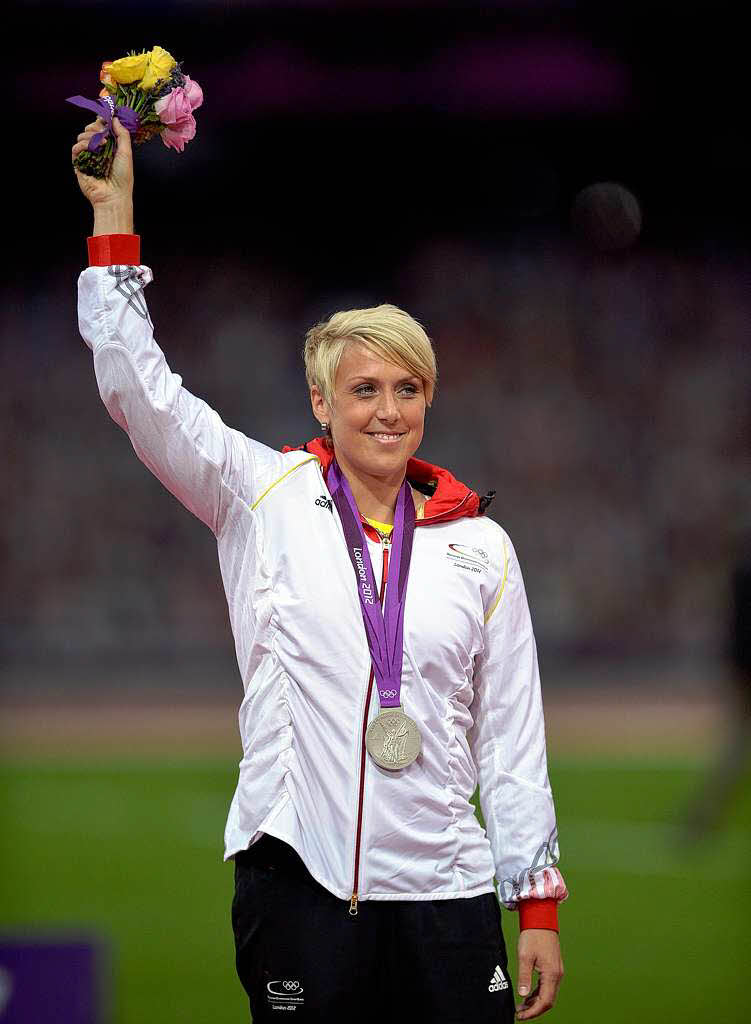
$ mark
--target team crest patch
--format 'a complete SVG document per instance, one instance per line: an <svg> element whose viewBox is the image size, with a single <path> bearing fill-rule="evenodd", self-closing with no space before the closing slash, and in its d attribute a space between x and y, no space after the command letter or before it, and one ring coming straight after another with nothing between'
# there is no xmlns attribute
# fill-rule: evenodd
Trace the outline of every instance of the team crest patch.
<svg viewBox="0 0 751 1024"><path fill-rule="evenodd" d="M446 554L450 562L458 568L479 574L487 573L489 565L489 555L483 548L453 543L448 545Z"/></svg>
<svg viewBox="0 0 751 1024"><path fill-rule="evenodd" d="M288 1011L295 1011L304 1006L304 986L300 976L296 974L272 976L267 970L265 976L265 993L267 1005L273 1010Z"/></svg>

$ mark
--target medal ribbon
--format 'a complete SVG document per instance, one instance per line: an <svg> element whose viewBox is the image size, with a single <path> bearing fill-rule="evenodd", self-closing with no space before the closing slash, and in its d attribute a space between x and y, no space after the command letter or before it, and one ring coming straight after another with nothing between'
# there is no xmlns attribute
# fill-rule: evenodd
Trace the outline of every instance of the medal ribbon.
<svg viewBox="0 0 751 1024"><path fill-rule="evenodd" d="M354 569L367 639L376 678L381 709L399 707L402 669L404 608L416 518L415 510L409 486L405 477L397 498L392 536L390 578L393 582L387 589L383 610L381 607L366 539L355 500L347 480L334 459L329 469L327 481L332 498L337 507L344 532L348 553Z"/></svg>

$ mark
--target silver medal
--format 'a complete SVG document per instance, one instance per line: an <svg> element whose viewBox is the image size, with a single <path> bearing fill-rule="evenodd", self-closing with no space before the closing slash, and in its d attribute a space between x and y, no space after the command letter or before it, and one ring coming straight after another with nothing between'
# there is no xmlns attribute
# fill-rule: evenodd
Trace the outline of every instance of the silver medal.
<svg viewBox="0 0 751 1024"><path fill-rule="evenodd" d="M400 707L382 709L371 722L366 732L366 746L369 754L376 764L385 769L398 770L411 764L421 752L421 737L419 729L415 721L405 714Z"/></svg>

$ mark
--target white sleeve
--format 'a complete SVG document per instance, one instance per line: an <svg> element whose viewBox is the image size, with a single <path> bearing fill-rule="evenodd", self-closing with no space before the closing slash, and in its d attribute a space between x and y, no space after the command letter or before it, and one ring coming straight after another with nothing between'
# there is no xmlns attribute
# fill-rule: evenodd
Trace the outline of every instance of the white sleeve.
<svg viewBox="0 0 751 1024"><path fill-rule="evenodd" d="M473 726L467 735L478 772L481 806L495 863L499 898L508 909L515 910L522 899L552 897L561 902L568 894L562 875L556 866L559 855L554 805L547 772L544 720L535 640L522 576L510 538L502 531L503 548L499 586L485 615L484 650L475 658L474 695L472 706Z"/></svg>
<svg viewBox="0 0 751 1024"><path fill-rule="evenodd" d="M181 377L171 371L155 338L143 291L153 276L146 266L87 267L79 277L79 329L84 340L93 353L94 367L100 395L111 417L127 433L138 456L171 493L216 534L220 532L229 504L238 496L251 505L259 482L273 473L283 456L225 425L220 417L207 403L183 388Z"/></svg>

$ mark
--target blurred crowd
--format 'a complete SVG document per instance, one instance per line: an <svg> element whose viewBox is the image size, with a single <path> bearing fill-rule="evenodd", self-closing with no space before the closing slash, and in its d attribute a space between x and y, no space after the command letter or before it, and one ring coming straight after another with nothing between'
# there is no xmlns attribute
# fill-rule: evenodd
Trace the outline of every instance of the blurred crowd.
<svg viewBox="0 0 751 1024"><path fill-rule="evenodd" d="M743 259L640 249L624 255L595 257L556 239L524 238L493 249L478 243L434 240L396 262L393 278L356 291L326 291L276 268L263 271L228 257L213 262L181 251L177 265L156 267L147 296L158 340L186 387L216 408L228 424L275 447L303 442L317 433L306 395L301 355L304 332L310 324L337 309L393 300L422 321L434 341L439 359L439 386L420 455L447 467L475 489L498 491L489 513L506 527L520 556L540 648L552 657L714 659L726 649L731 572L748 537L751 504L749 352L751 305L748 265ZM176 661L227 651L232 644L212 535L150 477L98 399L90 353L76 331L74 270L29 281L25 294L5 293L0 414L7 476L1 495L6 613L1 624L5 666L87 661L108 664L162 657Z"/></svg>

